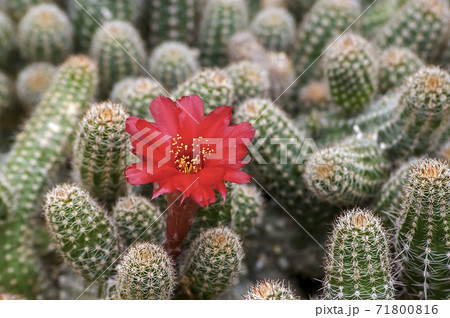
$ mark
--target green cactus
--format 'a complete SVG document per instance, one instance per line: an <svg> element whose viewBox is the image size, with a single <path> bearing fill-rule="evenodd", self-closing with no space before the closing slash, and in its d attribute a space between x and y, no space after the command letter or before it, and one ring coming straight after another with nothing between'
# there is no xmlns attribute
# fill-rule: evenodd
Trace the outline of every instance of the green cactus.
<svg viewBox="0 0 450 318"><path fill-rule="evenodd" d="M154 98L161 96L166 96L167 92L156 82L149 78L139 77L137 78L127 78L115 84L111 94L111 100L122 104L126 111L132 116L137 116L151 121L154 119L149 112L149 107Z"/></svg>
<svg viewBox="0 0 450 318"><path fill-rule="evenodd" d="M398 48L392 47L384 51L379 58L379 72L378 76L379 82L379 92L382 94L386 93L388 90L400 87L406 78L414 74L425 66L418 56L408 49L404 48Z"/></svg>
<svg viewBox="0 0 450 318"><path fill-rule="evenodd" d="M328 84L323 81L312 81L300 89L299 96L299 100L300 106L302 110L325 110L331 108L331 96Z"/></svg>
<svg viewBox="0 0 450 318"><path fill-rule="evenodd" d="M436 47L442 43L448 28L448 20L450 16L449 3L445 0L417 0L408 2L408 5L402 6L399 10L382 29L378 34L376 41L381 48L386 48L390 46L407 47L425 61L430 61L436 57Z"/></svg>
<svg viewBox="0 0 450 318"><path fill-rule="evenodd" d="M398 230L395 240L396 250L400 258L401 279L404 283L408 292L415 297L423 299L450 299L450 290L448 281L450 273L449 261L450 247L449 225L450 221L450 203L448 199L450 195L450 167L448 162L431 159L423 159L412 167L408 180L404 187L401 206L399 208L399 217L396 224Z"/></svg>
<svg viewBox="0 0 450 318"><path fill-rule="evenodd" d="M46 91L50 86L57 69L53 64L43 62L28 64L19 74L16 82L17 94L20 101L29 111L41 101Z"/></svg>
<svg viewBox="0 0 450 318"><path fill-rule="evenodd" d="M93 96L96 85L96 67L91 60L83 56L75 56L68 59L59 69L52 84L21 132L17 135L15 143L2 169L2 174L6 178L17 201L17 205L11 210L11 220L0 232L0 286L28 297L36 297L40 283L38 279L39 266L32 247L33 243L32 234L34 216L43 192L68 151L77 120Z"/></svg>
<svg viewBox="0 0 450 318"><path fill-rule="evenodd" d="M147 5L148 16L149 38L150 46L154 47L168 40L192 43L194 39L195 31L195 24L194 17L195 13L194 2L198 0L158 0L154 1L150 1Z"/></svg>
<svg viewBox="0 0 450 318"><path fill-rule="evenodd" d="M376 2L373 0L366 0L367 4L365 8L369 5L373 4L360 19L361 30L363 35L367 38L371 38L377 34L377 33L394 15L397 12L398 8L397 0L377 0Z"/></svg>
<svg viewBox="0 0 450 318"><path fill-rule="evenodd" d="M196 299L214 299L223 292L235 283L239 275L241 269L243 256L243 248L239 236L227 228L220 227L207 230L199 235L193 242L190 248L187 252L185 261L181 270L182 276L181 282L184 290L187 295Z"/></svg>
<svg viewBox="0 0 450 318"><path fill-rule="evenodd" d="M221 67L226 65L228 61L227 52L227 45L230 38L233 34L246 28L247 26L247 12L246 3L242 0L210 0L206 5L203 14L199 38L199 45L201 54L200 59L201 65L208 67L217 66Z"/></svg>
<svg viewBox="0 0 450 318"><path fill-rule="evenodd" d="M393 299L395 292L393 274L393 264L390 258L388 241L380 220L369 210L357 208L348 211L335 222L333 231L329 239L328 252L325 264L325 278L323 283L325 299L364 300L384 300Z"/></svg>
<svg viewBox="0 0 450 318"><path fill-rule="evenodd" d="M89 282L100 281L105 281L115 269L114 264L123 249L116 225L113 221L85 190L69 184L58 185L48 193L45 200L44 213L48 227L58 247L69 264Z"/></svg>
<svg viewBox="0 0 450 318"><path fill-rule="evenodd" d="M14 27L13 23L7 15L0 11L0 66L1 70L6 69L10 66L9 64L11 60L16 44L14 33Z"/></svg>
<svg viewBox="0 0 450 318"><path fill-rule="evenodd" d="M114 104L110 102L103 102L92 106L84 116L77 133L73 151L74 155L73 162L75 179L87 190L95 197L98 202L104 205L108 208L111 208L119 197L125 195L128 190L128 184L124 175L127 164L126 160L129 153L130 146L128 142L129 136L125 129L125 123L127 115L119 104Z"/></svg>
<svg viewBox="0 0 450 318"><path fill-rule="evenodd" d="M329 42L334 40L349 26L357 19L360 10L358 1L350 0L320 0L315 3L311 10L305 17L300 27L295 45L294 54L294 62L295 70L298 75L305 73L297 80L297 86L299 87L305 84L315 77L321 78L322 71L318 63L313 63L325 50L330 43Z"/></svg>
<svg viewBox="0 0 450 318"><path fill-rule="evenodd" d="M408 82L404 85L401 98L398 105L394 110L388 122L379 128L378 133L378 139L385 149L386 153L393 159L404 158L421 155L440 146L436 145L449 127L450 109L450 75L436 67L431 67L422 69L408 80Z"/></svg>
<svg viewBox="0 0 450 318"><path fill-rule="evenodd" d="M162 243L164 236L164 230L165 220L158 206L151 202L147 198L131 194L125 197L120 198L113 209L113 216L118 226L121 236L127 245L131 245L136 241L151 241L157 243Z"/></svg>
<svg viewBox="0 0 450 318"><path fill-rule="evenodd" d="M158 81L169 90L173 90L180 84L197 72L199 69L197 53L190 49L186 44L179 42L163 42L162 44L155 48L149 60L149 71L155 78Z"/></svg>
<svg viewBox="0 0 450 318"><path fill-rule="evenodd" d="M21 21L18 27L18 45L22 56L28 61L44 61L57 64L64 60L72 51L73 39L73 29L70 20L63 11L53 4L42 4L35 7L31 8Z"/></svg>
<svg viewBox="0 0 450 318"><path fill-rule="evenodd" d="M288 284L287 287L283 281L265 280L260 280L254 285L249 288L248 293L244 296L246 300L294 300L298 299Z"/></svg>
<svg viewBox="0 0 450 318"><path fill-rule="evenodd" d="M327 201L332 204L351 205L357 203L362 203L374 196L381 187L386 179L389 165L377 143L368 137L364 135L361 139L354 138L350 138L322 149L309 157L305 167L304 180L309 189L315 196L321 200Z"/></svg>
<svg viewBox="0 0 450 318"><path fill-rule="evenodd" d="M136 22L140 11L142 0L132 0L134 1L125 0L71 0L69 4L69 11L71 14L71 18L75 31L75 46L77 50L84 51L88 50L91 44L92 39L97 28L111 20L119 20Z"/></svg>
<svg viewBox="0 0 450 318"><path fill-rule="evenodd" d="M252 23L250 28L256 36L258 40L267 50L274 51L286 51L290 49L293 43L295 34L295 21L291 14L285 9L278 7L268 7L257 14Z"/></svg>
<svg viewBox="0 0 450 318"><path fill-rule="evenodd" d="M361 111L366 105L370 103L378 89L378 65L376 51L374 47L367 41L361 37L350 33L346 33L325 53L325 70L330 89L332 99L342 110L345 115L353 115Z"/></svg>
<svg viewBox="0 0 450 318"><path fill-rule="evenodd" d="M174 97L179 98L193 94L199 95L203 99L205 106L205 115L212 111L218 106L231 106L233 101L233 93L234 89L232 81L223 70L216 69L205 69L198 73L183 83L181 83L173 93Z"/></svg>
<svg viewBox="0 0 450 318"><path fill-rule="evenodd" d="M230 64L225 70L228 76L232 81L234 89L234 94L233 105L237 106L237 104L241 103L247 99L259 97L261 98L268 97L270 83L268 73L263 67L255 63L247 61L242 61L242 62Z"/></svg>
<svg viewBox="0 0 450 318"><path fill-rule="evenodd" d="M12 1L4 1L4 10L13 21L18 22L24 17L29 10L31 8L35 6L39 5L43 3L50 3L55 2L52 0L16 0Z"/></svg>
<svg viewBox="0 0 450 318"><path fill-rule="evenodd" d="M99 66L100 91L100 95L104 97L108 96L115 83L127 77L138 75L142 71L141 67L145 62L146 53L144 44L138 32L130 23L116 20L107 22L100 28L98 28L93 38L90 50L90 54Z"/></svg>
<svg viewBox="0 0 450 318"><path fill-rule="evenodd" d="M7 181L2 177L0 177L0 227L8 221L8 217L9 211L13 210L14 202L14 197L12 192L11 191L11 187Z"/></svg>
<svg viewBox="0 0 450 318"><path fill-rule="evenodd" d="M10 107L13 103L14 99L14 89L13 85L11 81L8 77L7 75L0 71L0 114L6 109Z"/></svg>

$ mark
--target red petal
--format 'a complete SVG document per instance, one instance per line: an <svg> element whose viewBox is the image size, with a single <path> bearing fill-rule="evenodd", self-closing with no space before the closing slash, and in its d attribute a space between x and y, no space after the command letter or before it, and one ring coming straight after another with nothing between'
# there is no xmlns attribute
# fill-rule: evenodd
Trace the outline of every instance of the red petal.
<svg viewBox="0 0 450 318"><path fill-rule="evenodd" d="M221 195L224 202L226 199L227 189L224 183L223 182L219 182L221 183L218 183L215 187L215 188Z"/></svg>
<svg viewBox="0 0 450 318"><path fill-rule="evenodd" d="M136 164L132 164L126 168L125 173L124 173L126 178L127 178L128 183L132 185L142 185L147 184L153 182L153 180L152 175L149 174L140 169L136 169Z"/></svg>
<svg viewBox="0 0 450 318"><path fill-rule="evenodd" d="M150 106L150 111L154 119L156 124L160 130L162 132L173 137L177 135L180 131L179 124L178 126L179 121L178 114L179 116L179 111L174 101L167 97L158 97L153 100Z"/></svg>
<svg viewBox="0 0 450 318"><path fill-rule="evenodd" d="M206 116L197 131L198 136L207 137L223 137L225 129L227 128L230 123L232 115L232 111L231 107L227 106L217 106L216 109Z"/></svg>
<svg viewBox="0 0 450 318"><path fill-rule="evenodd" d="M233 182L236 183L241 184L250 182L251 178L251 176L239 170L233 169L228 169L223 179L225 181Z"/></svg>
<svg viewBox="0 0 450 318"><path fill-rule="evenodd" d="M186 118L190 121L193 121L197 126L203 121L204 117L204 104L202 99L197 95L191 95L189 96L184 96L176 102L177 107L182 109L184 111L180 115L181 118L180 123Z"/></svg>

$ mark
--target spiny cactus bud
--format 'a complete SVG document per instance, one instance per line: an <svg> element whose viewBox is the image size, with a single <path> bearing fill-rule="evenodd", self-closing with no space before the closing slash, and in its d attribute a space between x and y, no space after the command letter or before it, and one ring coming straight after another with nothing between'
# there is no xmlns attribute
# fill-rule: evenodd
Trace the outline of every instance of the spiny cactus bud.
<svg viewBox="0 0 450 318"><path fill-rule="evenodd" d="M162 242L164 235L164 218L162 215L162 211L153 203L144 197L133 195L128 195L130 196L120 198L113 209L113 216L118 226L121 236L125 241L127 245L130 245L137 240L142 241L150 241L158 243Z"/></svg>
<svg viewBox="0 0 450 318"><path fill-rule="evenodd" d="M318 81L312 81L304 86L300 91L299 97L300 107L303 110L323 110L327 109L331 102L331 97L329 87L326 82Z"/></svg>
<svg viewBox="0 0 450 318"><path fill-rule="evenodd" d="M243 256L243 248L239 237L227 228L221 227L207 230L199 235L192 243L186 255L186 258L181 271L183 273L182 282L183 287L187 295L195 299L214 299L228 288L234 284L238 277L241 269L241 263Z"/></svg>
<svg viewBox="0 0 450 318"><path fill-rule="evenodd" d="M179 85L173 94L175 98L179 98L193 94L199 95L203 99L205 106L205 114L207 114L214 110L217 106L232 105L234 88L231 79L227 76L225 72L218 69L205 69L192 77L185 82Z"/></svg>
<svg viewBox="0 0 450 318"><path fill-rule="evenodd" d="M103 97L108 96L114 84L124 78L137 75L141 71L140 67L145 63L146 53L144 44L137 30L128 22L115 20L107 22L102 27L98 28L93 38L90 50L90 54L97 62L99 66L100 92Z"/></svg>
<svg viewBox="0 0 450 318"><path fill-rule="evenodd" d="M44 207L44 213L50 232L63 255L70 265L88 281L105 281L114 270L116 261L122 248L118 231L112 220L107 214L90 196L85 190L72 185L58 185L47 194Z"/></svg>
<svg viewBox="0 0 450 318"><path fill-rule="evenodd" d="M333 101L341 108L346 115L355 114L365 107L372 99L378 88L378 65L376 51L374 47L367 41L361 37L353 34L348 33L343 35L325 54L325 69Z"/></svg>
<svg viewBox="0 0 450 318"><path fill-rule="evenodd" d="M11 106L13 101L14 101L14 91L13 84L6 74L0 71L0 114L6 109Z"/></svg>
<svg viewBox="0 0 450 318"><path fill-rule="evenodd" d="M136 78L127 78L115 84L111 94L111 100L122 104L125 110L132 116L137 116L151 121L154 119L149 112L149 106L155 97L167 95L167 91L162 88L159 84L150 78L142 77Z"/></svg>
<svg viewBox="0 0 450 318"><path fill-rule="evenodd" d="M135 22L140 13L141 0L136 0L132 1L126 0L78 0L69 2L69 10L75 31L75 41L77 49L83 51L89 49L93 36L99 25L104 25L106 21L115 20L130 21Z"/></svg>
<svg viewBox="0 0 450 318"><path fill-rule="evenodd" d="M19 73L16 86L17 88L17 93L21 103L29 109L31 109L40 102L47 89L49 88L57 69L54 65L44 62L39 63L32 63L26 67Z"/></svg>
<svg viewBox="0 0 450 318"><path fill-rule="evenodd" d="M361 203L375 195L387 177L388 162L383 155L376 142L367 137L360 138L362 139L351 138L325 148L313 154L309 157L305 167L304 179L310 191L318 198L322 200L337 204L349 205L357 203Z"/></svg>
<svg viewBox="0 0 450 318"><path fill-rule="evenodd" d="M352 23L357 19L360 10L358 1L352 0L320 0L315 3L311 10L305 17L300 27L298 37L296 41L294 53L294 62L296 73L299 75L305 72L299 79L297 85L300 86L308 82L312 78L321 74L319 63L312 64L325 50L329 42L333 40L347 28ZM305 70L310 67L308 71Z"/></svg>
<svg viewBox="0 0 450 318"><path fill-rule="evenodd" d="M246 60L252 61L261 64L265 62L267 56L267 52L261 44L257 40L255 35L249 31L241 31L236 33L229 39L228 44L228 56L231 63Z"/></svg>
<svg viewBox="0 0 450 318"><path fill-rule="evenodd" d="M8 68L11 57L16 45L15 43L14 28L13 24L9 17L4 14L4 13L0 11L0 67L3 69Z"/></svg>
<svg viewBox="0 0 450 318"><path fill-rule="evenodd" d="M173 90L182 82L189 78L199 70L198 58L196 53L185 44L180 42L163 42L162 44L155 48L149 60L149 70L154 77L158 81L169 90Z"/></svg>
<svg viewBox="0 0 450 318"><path fill-rule="evenodd" d="M267 50L276 51L287 51L293 43L295 32L295 22L291 14L285 9L278 7L269 7L259 12L251 24L251 31L257 36L258 40Z"/></svg>
<svg viewBox="0 0 450 318"><path fill-rule="evenodd" d="M398 13L394 15L377 36L376 41L381 48L385 48L391 46L405 47L410 49L425 61L429 61L435 57L437 47L442 43L448 28L448 20L450 16L449 3L445 0L417 0L409 2L407 5L402 6Z"/></svg>
<svg viewBox="0 0 450 318"><path fill-rule="evenodd" d="M389 121L379 129L378 135L379 141L383 143L387 153L394 159L412 156L418 156L430 150L434 149L441 145L436 145L439 141L450 125L450 75L436 67L431 67L422 69L408 80L403 87L402 92L402 96Z"/></svg>
<svg viewBox="0 0 450 318"><path fill-rule="evenodd" d="M234 96L233 105L239 104L247 99L258 97L265 98L263 97L268 97L270 84L268 72L261 66L255 63L247 61L243 61L241 62L232 64L227 67L225 71L233 83L234 91Z"/></svg>
<svg viewBox="0 0 450 318"><path fill-rule="evenodd" d="M147 1L146 8L147 8L148 16L149 36L149 44L153 47L161 43L166 40L170 40L191 43L193 42L195 33L195 3L199 0L173 0L169 1L165 0L158 0L156 1Z"/></svg>
<svg viewBox="0 0 450 318"><path fill-rule="evenodd" d="M248 23L247 18L247 14L246 3L242 0L212 0L207 3L203 13L199 38L199 43L201 55L200 58L201 64L206 67L217 66L221 67L227 64L227 45L230 38L233 34L246 28Z"/></svg>
<svg viewBox="0 0 450 318"><path fill-rule="evenodd" d="M127 165L126 161L129 146L127 142L129 137L125 129L125 123L127 116L120 105L109 102L102 102L104 103L94 104L85 115L80 125L74 146L74 167L75 179L80 181L81 185L86 189L101 203L109 207L113 205L117 198L126 194L128 184L124 175L124 172Z"/></svg>
<svg viewBox="0 0 450 318"><path fill-rule="evenodd" d="M130 300L146 300L169 299L174 289L176 283L175 280L176 274L174 266L169 256L161 246L146 242L139 242L129 248L128 252L124 256L119 265L117 270L116 289L117 295L119 299Z"/></svg>
<svg viewBox="0 0 450 318"><path fill-rule="evenodd" d="M425 66L418 56L408 49L404 48L398 48L392 47L383 52L380 58L379 81L379 91L383 94L392 89L399 87L404 81L404 79L414 74Z"/></svg>
<svg viewBox="0 0 450 318"><path fill-rule="evenodd" d="M71 23L65 13L54 4L42 4L35 7L31 8L21 21L18 28L18 42L21 54L27 61L45 61L54 63L58 63L65 59L71 52L73 43L73 31Z"/></svg>
<svg viewBox="0 0 450 318"><path fill-rule="evenodd" d="M298 299L294 293L291 289L289 285L285 285L284 281L264 280L260 280L254 285L249 288L248 293L244 296L246 300L293 300Z"/></svg>
<svg viewBox="0 0 450 318"><path fill-rule="evenodd" d="M379 219L369 210L356 208L347 212L335 222L334 228L329 240L328 252L325 264L324 299L340 299L351 300L355 299L366 300L374 300L393 299L395 291L392 273L392 263L389 256L389 247L385 232Z"/></svg>
<svg viewBox="0 0 450 318"><path fill-rule="evenodd" d="M16 0L12 1L5 1L1 4L6 13L16 22L19 22L24 16L28 11L31 8L40 4L54 2L53 0Z"/></svg>
<svg viewBox="0 0 450 318"><path fill-rule="evenodd" d="M400 258L401 278L408 292L418 298L425 299L446 299L450 298L449 283L450 268L449 264L450 254L450 237L449 233L450 215L450 167L448 163L440 160L428 159L423 159L411 168L410 176L404 188L402 201L396 225L398 231L396 237L396 250Z"/></svg>

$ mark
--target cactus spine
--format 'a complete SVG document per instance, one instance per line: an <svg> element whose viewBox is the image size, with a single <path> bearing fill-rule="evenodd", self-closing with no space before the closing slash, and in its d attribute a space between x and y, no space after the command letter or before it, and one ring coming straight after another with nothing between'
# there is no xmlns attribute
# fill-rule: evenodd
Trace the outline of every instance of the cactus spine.
<svg viewBox="0 0 450 318"><path fill-rule="evenodd" d="M107 214L90 196L86 191L72 185L65 184L56 187L47 194L44 209L44 214L51 233L56 243L66 259L72 267L84 277L87 281L91 282L96 280L105 281L110 273L114 271L115 266L112 266L118 257L122 248L117 229L112 220Z"/></svg>
<svg viewBox="0 0 450 318"><path fill-rule="evenodd" d="M247 11L245 2L242 0L212 0L207 3L203 13L200 32L199 43L201 53L200 60L202 65L207 67L216 66L222 67L227 64L227 44L230 38L233 34L246 28L247 26Z"/></svg>
<svg viewBox="0 0 450 318"><path fill-rule="evenodd" d="M163 248L157 245L146 242L139 242L132 246L123 258L118 267L116 285L117 295L119 299L132 300L146 300L169 299L174 290L176 273L173 263L169 256Z"/></svg>
<svg viewBox="0 0 450 318"><path fill-rule="evenodd" d="M347 212L336 221L330 239L325 267L324 294L324 299L341 299L380 300L393 299L395 291L392 273L392 263L389 256L389 247L384 230L379 219L369 210L356 208Z"/></svg>
<svg viewBox="0 0 450 318"><path fill-rule="evenodd" d="M117 198L126 194L128 189L128 185L124 174L129 145L127 141L130 138L125 129L125 123L127 116L120 105L109 102L102 103L93 105L85 115L79 127L74 146L74 158L73 162L74 166L75 179L96 198L98 202L105 205L109 208L114 204Z"/></svg>
<svg viewBox="0 0 450 318"><path fill-rule="evenodd" d="M116 82L127 77L140 74L140 65L144 65L146 54L144 44L138 32L130 23L117 20L106 22L102 28L98 28L93 38L90 50L91 55L97 62L99 66L100 94L104 97L109 96L111 90Z"/></svg>
<svg viewBox="0 0 450 318"><path fill-rule="evenodd" d="M164 236L164 219L159 208L153 203L144 197L134 195L130 195L125 197L120 198L113 209L113 216L118 226L121 236L127 245L132 245L136 240L143 241L151 241L157 243L161 243Z"/></svg>
<svg viewBox="0 0 450 318"><path fill-rule="evenodd" d="M0 11L0 66L2 70L9 67L8 63L9 63L13 53L16 46L14 38L14 27L13 23L10 18Z"/></svg>
<svg viewBox="0 0 450 318"><path fill-rule="evenodd" d="M73 40L73 30L69 19L63 11L53 4L41 4L41 5L31 8L21 21L18 28L18 43L21 54L27 61L44 61L57 64L64 60L68 56L72 50Z"/></svg>
<svg viewBox="0 0 450 318"><path fill-rule="evenodd" d="M2 177L0 177L0 227L8 221L8 216L9 210L10 212L13 207L14 203L14 199L9 183Z"/></svg>
<svg viewBox="0 0 450 318"><path fill-rule="evenodd" d="M152 74L161 84L171 90L175 89L179 84L197 72L199 68L197 53L195 52L182 42L165 42L156 47L149 60L149 67Z"/></svg>
<svg viewBox="0 0 450 318"><path fill-rule="evenodd" d="M243 256L243 248L239 237L227 228L222 227L210 229L202 233L195 239L187 253L181 272L183 273L182 282L184 290L188 296L197 299L214 299L228 288L234 284L239 275L241 268L241 263Z"/></svg>
<svg viewBox="0 0 450 318"><path fill-rule="evenodd" d="M411 169L410 177L404 187L402 201L396 225L398 231L396 237L396 249L401 257L401 278L405 285L408 292L416 297L423 299L450 299L450 290L448 280L450 273L449 261L450 253L450 232L449 228L450 218L450 204L448 199L450 195L450 167L448 162L431 159L424 159L419 162L415 163Z"/></svg>
<svg viewBox="0 0 450 318"><path fill-rule="evenodd" d="M298 299L293 292L289 286L290 285L286 286L284 282L269 280L260 280L255 285L251 286L248 292L245 296L245 300L294 300Z"/></svg>

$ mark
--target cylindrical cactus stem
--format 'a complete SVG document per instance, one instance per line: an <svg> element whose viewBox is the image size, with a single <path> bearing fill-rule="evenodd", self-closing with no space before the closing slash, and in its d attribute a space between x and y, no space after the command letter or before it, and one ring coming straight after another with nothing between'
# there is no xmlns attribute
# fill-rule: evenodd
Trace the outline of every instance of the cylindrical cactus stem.
<svg viewBox="0 0 450 318"><path fill-rule="evenodd" d="M377 32L392 18L399 8L397 0L379 0L375 1L371 0L367 5L372 5L361 17L360 21L359 21L361 28L362 33L365 37L370 38L377 35ZM364 10L368 6L362 6Z"/></svg>
<svg viewBox="0 0 450 318"><path fill-rule="evenodd" d="M173 93L174 98L179 98L193 94L199 95L203 99L205 106L205 114L207 114L214 110L218 106L231 106L233 101L233 93L234 89L232 81L223 70L215 69L205 69L192 77L185 82L181 83Z"/></svg>
<svg viewBox="0 0 450 318"><path fill-rule="evenodd" d="M199 0L158 0L154 1L149 1L146 5L146 9L148 13L147 22L148 23L149 41L150 46L154 47L167 40L179 41L191 44L195 38L195 2Z"/></svg>
<svg viewBox="0 0 450 318"><path fill-rule="evenodd" d="M435 50L443 43L448 27L448 21L450 14L448 1L444 0L418 0L409 2L408 5L402 6L398 12L394 15L377 36L376 41L381 48L385 48L391 46L405 47L410 49L426 62L430 62L440 53Z"/></svg>
<svg viewBox="0 0 450 318"><path fill-rule="evenodd" d="M21 21L18 27L18 43L21 55L28 61L42 61L51 62L56 64L61 62L71 53L73 44L73 29L70 20L63 11L53 4L42 4L35 7L31 8Z"/></svg>
<svg viewBox="0 0 450 318"><path fill-rule="evenodd" d="M227 45L230 38L233 34L246 28L248 23L247 18L247 10L245 0L212 0L207 3L203 13L199 38L199 45L201 54L200 59L201 65L208 67L217 66L221 67L226 65L228 61L227 52Z"/></svg>
<svg viewBox="0 0 450 318"><path fill-rule="evenodd" d="M84 116L77 133L73 151L74 157L73 163L75 179L96 198L99 203L104 204L107 208L111 208L118 198L126 194L128 190L128 184L124 174L127 164L126 160L129 152L129 145L127 141L130 138L125 129L125 123L127 115L123 110L120 104L114 104L110 102L103 102L92 106Z"/></svg>
<svg viewBox="0 0 450 318"><path fill-rule="evenodd" d="M353 115L361 111L365 106L371 102L378 89L378 65L376 49L368 41L357 35L346 33L325 53L325 59L324 66L331 93L332 99L342 110L345 115Z"/></svg>
<svg viewBox="0 0 450 318"><path fill-rule="evenodd" d="M111 89L115 83L127 77L138 75L142 71L141 68L145 63L146 53L144 44L137 30L128 22L116 20L107 22L102 27L98 28L93 38L90 50L90 54L98 64L99 68L100 90L100 95L104 97L109 96Z"/></svg>
<svg viewBox="0 0 450 318"><path fill-rule="evenodd" d="M397 88L401 86L406 78L414 74L422 68L426 66L419 57L409 49L392 47L383 52L379 59L379 72L378 76L379 80L379 92L382 94L386 93L388 90Z"/></svg>
<svg viewBox="0 0 450 318"><path fill-rule="evenodd" d="M135 195L130 195L125 197L120 198L113 209L113 216L118 226L121 236L127 245L131 245L137 241L149 241L157 243L162 243L164 238L164 233L165 229L164 224L165 218L157 205L147 199L147 198Z"/></svg>
<svg viewBox="0 0 450 318"><path fill-rule="evenodd" d="M155 81L149 78L143 77L138 77L136 78L127 78L115 84L110 97L112 101L121 103L125 110L132 116L137 116L151 121L154 119L149 112L149 106L155 97L165 96L169 93Z"/></svg>
<svg viewBox="0 0 450 318"><path fill-rule="evenodd" d="M238 235L227 228L221 227L207 230L199 235L193 242L187 252L186 257L181 272L183 276L181 280L182 286L186 294L193 299L214 299L234 284L238 277L241 269L241 264L244 254L242 244Z"/></svg>
<svg viewBox="0 0 450 318"><path fill-rule="evenodd" d="M414 158L401 164L391 175L388 181L384 183L375 202L374 212L381 218L386 228L393 228L398 217L398 213L402 200L402 193L404 186L407 182L408 178L411 173L412 166L416 164L420 159Z"/></svg>
<svg viewBox="0 0 450 318"><path fill-rule="evenodd" d="M13 84L7 75L0 71L0 114L6 109L12 105L14 101L15 97L14 90L14 86Z"/></svg>
<svg viewBox="0 0 450 318"><path fill-rule="evenodd" d="M51 0L15 0L13 1L3 1L2 5L4 10L13 21L18 22L25 16L29 9L40 4L45 3L51 3L55 1Z"/></svg>
<svg viewBox="0 0 450 318"><path fill-rule="evenodd" d="M332 204L351 205L364 202L374 196L382 186L387 177L389 164L376 142L368 137L364 136L359 139L353 137L324 148L309 157L305 167L304 179L309 189L318 199L326 201Z"/></svg>
<svg viewBox="0 0 450 318"><path fill-rule="evenodd" d="M257 14L251 25L251 30L256 36L258 40L267 50L274 51L286 51L290 49L293 43L295 34L295 22L293 17L287 10L280 7L268 7Z"/></svg>
<svg viewBox="0 0 450 318"><path fill-rule="evenodd" d="M0 285L29 297L35 297L39 283L37 278L39 271L38 263L34 256L31 234L35 212L42 194L55 172L63 161L70 146L78 118L92 98L96 85L96 66L90 59L84 56L75 56L70 58L61 66L45 96L23 128L22 132L17 135L15 143L2 169L2 173L8 181L17 200L17 205L14 209L11 220L0 232L0 246L5 249L0 254Z"/></svg>
<svg viewBox="0 0 450 318"><path fill-rule="evenodd" d="M234 89L234 94L233 104L235 107L247 99L259 97L262 98L268 97L270 84L268 72L263 67L256 63L248 61L242 61L242 62L230 64L225 70L228 76L232 81Z"/></svg>
<svg viewBox="0 0 450 318"><path fill-rule="evenodd" d="M400 258L401 279L404 283L408 292L415 297L423 299L449 299L450 295L449 286L450 269L449 265L450 251L450 232L449 228L450 218L450 165L445 161L430 159L424 159L414 164L407 182L404 187L402 201L396 225L398 230L395 241L396 245L396 250Z"/></svg>
<svg viewBox="0 0 450 318"><path fill-rule="evenodd" d="M402 89L402 95L398 105L394 110L390 119L386 124L380 127L378 133L378 140L381 142L389 156L394 159L406 158L412 156L419 156L432 149L441 146L437 144L450 126L450 75L446 72L441 70L437 67L430 67L422 69L414 75L408 79Z"/></svg>
<svg viewBox="0 0 450 318"><path fill-rule="evenodd" d="M13 193L11 191L11 187L5 178L1 177L0 178L0 227L8 221L9 215L11 213L13 213L14 199Z"/></svg>
<svg viewBox="0 0 450 318"><path fill-rule="evenodd" d="M358 1L352 0L321 0L316 2L301 24L298 37L295 43L294 58L294 64L297 75L303 74L298 80L297 86L301 86L317 76L321 77L322 73L320 69L319 63L313 63L323 52L330 43L353 22L357 19L360 9Z"/></svg>
<svg viewBox="0 0 450 318"><path fill-rule="evenodd" d="M44 214L50 231L58 247L69 264L89 282L104 281L114 272L117 264L115 264L122 250L122 246L117 228L114 222L86 191L73 185L66 184L55 187L47 194L44 207Z"/></svg>
<svg viewBox="0 0 450 318"><path fill-rule="evenodd" d="M23 106L24 105L29 111L41 101L45 93L50 86L56 72L57 72L57 68L52 64L44 62L30 64L21 71L18 76L16 85L18 97Z"/></svg>
<svg viewBox="0 0 450 318"><path fill-rule="evenodd" d="M128 251L122 259L118 267L115 287L118 299L131 300L160 300L169 299L173 292L176 284L176 272L172 260L163 248L155 244L147 242L139 242L130 247Z"/></svg>
<svg viewBox="0 0 450 318"><path fill-rule="evenodd" d="M83 51L88 50L95 32L99 26L110 20L119 20L136 22L140 12L142 0L135 0L131 1L127 0L79 0L75 1L71 0L69 4L69 10L75 31L75 45L78 50Z"/></svg>
<svg viewBox="0 0 450 318"><path fill-rule="evenodd" d="M2 70L7 69L11 66L9 64L12 58L12 54L16 46L15 39L14 31L14 27L13 23L7 15L0 11L0 67Z"/></svg>
<svg viewBox="0 0 450 318"><path fill-rule="evenodd" d="M185 44L180 42L167 42L163 42L163 43L155 48L149 60L149 70L152 75L158 81L169 90L175 89L179 84L183 82L194 74L199 70L198 55L199 54Z"/></svg>
<svg viewBox="0 0 450 318"><path fill-rule="evenodd" d="M290 288L289 284L287 285L282 281L269 280L260 280L254 285L250 287L246 295L244 296L246 300L294 300L299 299L295 294L293 290Z"/></svg>
<svg viewBox="0 0 450 318"><path fill-rule="evenodd" d="M337 219L329 239L328 251L325 262L324 298L330 300L384 300L393 299L395 292L393 273L393 263L390 257L389 246L385 231L380 220L369 210L356 208L347 212Z"/></svg>

